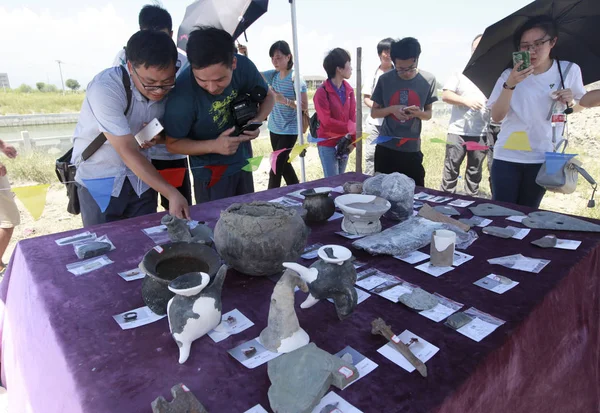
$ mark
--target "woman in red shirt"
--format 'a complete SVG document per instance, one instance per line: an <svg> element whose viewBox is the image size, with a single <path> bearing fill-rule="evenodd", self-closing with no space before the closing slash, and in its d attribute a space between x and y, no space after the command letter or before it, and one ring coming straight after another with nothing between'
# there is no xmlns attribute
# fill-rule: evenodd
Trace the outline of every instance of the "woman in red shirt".
<svg viewBox="0 0 600 413"><path fill-rule="evenodd" d="M356 102L354 90L346 80L350 78L352 74L351 59L349 53L343 49L337 48L330 51L322 62L328 78L321 87L317 89L313 99L320 125L317 131L317 138L324 139L318 143L318 149L325 177L341 174L345 172L349 154L353 151L356 131Z"/></svg>

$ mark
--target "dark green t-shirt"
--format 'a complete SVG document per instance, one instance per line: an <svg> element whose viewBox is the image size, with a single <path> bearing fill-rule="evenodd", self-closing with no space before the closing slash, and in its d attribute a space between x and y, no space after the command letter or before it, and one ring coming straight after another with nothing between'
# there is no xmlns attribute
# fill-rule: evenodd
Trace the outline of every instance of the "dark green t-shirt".
<svg viewBox="0 0 600 413"><path fill-rule="evenodd" d="M371 99L384 108L396 105L417 106L423 110L425 106L437 102L437 86L435 77L430 73L420 70L416 77L410 80L401 79L394 69L380 76ZM422 121L416 118L406 121L398 120L395 116L391 115L385 118L380 130L380 136L388 136L397 138L381 144L384 147L398 151L407 152L419 152L421 145L420 138L422 126ZM404 142L401 138L407 138Z"/></svg>
<svg viewBox="0 0 600 413"><path fill-rule="evenodd" d="M173 138L189 138L195 140L207 140L216 139L224 131L234 126L233 116L230 107L231 102L240 95L248 93L258 86L268 90L268 86L260 73L252 62L246 56L236 55L237 65L233 72L232 81L222 94L213 96L198 85L191 71L191 67L187 68L178 76L175 87L168 96L164 119L164 126L167 135ZM237 152L233 155L208 154L197 156L190 156L192 171L195 180L209 181L211 176L211 171L206 168L200 168L208 165L229 165L223 176L228 176L240 171L252 155L251 142L243 142L238 148Z"/></svg>

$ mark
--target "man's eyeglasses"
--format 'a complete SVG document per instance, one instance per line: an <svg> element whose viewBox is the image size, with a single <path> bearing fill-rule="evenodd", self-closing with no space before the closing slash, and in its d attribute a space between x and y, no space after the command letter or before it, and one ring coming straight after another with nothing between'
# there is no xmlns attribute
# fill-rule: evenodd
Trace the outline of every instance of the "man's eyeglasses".
<svg viewBox="0 0 600 413"><path fill-rule="evenodd" d="M541 48L544 44L552 40L551 38L545 39L542 38L533 42L533 44L520 44L520 50L523 51L528 51L537 50Z"/></svg>
<svg viewBox="0 0 600 413"><path fill-rule="evenodd" d="M406 68L396 67L395 71L396 70L398 74L411 73L416 71L417 69L418 63L416 63Z"/></svg>
<svg viewBox="0 0 600 413"><path fill-rule="evenodd" d="M140 82L146 91L151 92L153 92L161 90L168 91L174 88L175 87L175 83L166 85L159 85L161 86L153 85L147 85L143 83L142 79L139 75L134 66L132 65L133 70L137 77Z"/></svg>

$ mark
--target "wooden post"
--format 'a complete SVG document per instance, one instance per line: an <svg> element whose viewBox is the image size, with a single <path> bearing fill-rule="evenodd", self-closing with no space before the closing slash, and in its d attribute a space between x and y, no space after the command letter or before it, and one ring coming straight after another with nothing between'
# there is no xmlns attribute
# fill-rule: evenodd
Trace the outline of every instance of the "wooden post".
<svg viewBox="0 0 600 413"><path fill-rule="evenodd" d="M24 152L28 153L32 151L32 144L29 133L28 131L21 131L21 138L23 142L23 144Z"/></svg>
<svg viewBox="0 0 600 413"><path fill-rule="evenodd" d="M356 172L362 173L363 147L363 141L361 138L363 133L362 128L363 117L362 108L362 72L361 68L362 62L362 48L358 46L356 59L357 63L357 75L355 96L357 101L356 104L357 111L356 118L356 138L359 140L356 146Z"/></svg>

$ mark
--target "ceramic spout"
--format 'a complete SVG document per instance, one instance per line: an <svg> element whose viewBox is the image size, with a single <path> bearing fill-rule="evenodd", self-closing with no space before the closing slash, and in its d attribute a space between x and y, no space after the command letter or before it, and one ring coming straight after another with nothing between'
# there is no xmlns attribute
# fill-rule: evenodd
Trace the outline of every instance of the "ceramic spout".
<svg viewBox="0 0 600 413"><path fill-rule="evenodd" d="M307 268L299 264L295 263L283 262L283 266L295 272L308 284L312 283L313 281L317 279L318 274L318 270L315 268Z"/></svg>

